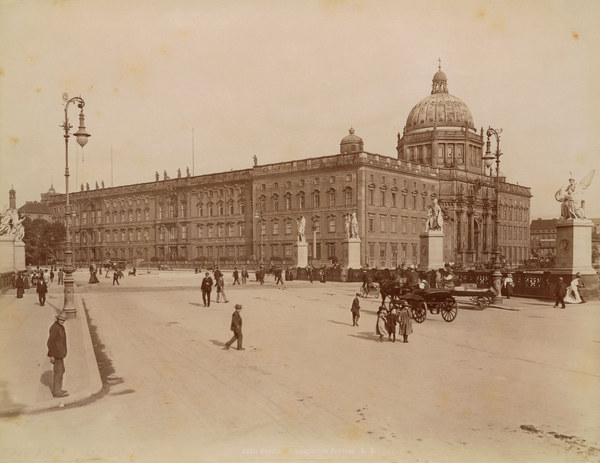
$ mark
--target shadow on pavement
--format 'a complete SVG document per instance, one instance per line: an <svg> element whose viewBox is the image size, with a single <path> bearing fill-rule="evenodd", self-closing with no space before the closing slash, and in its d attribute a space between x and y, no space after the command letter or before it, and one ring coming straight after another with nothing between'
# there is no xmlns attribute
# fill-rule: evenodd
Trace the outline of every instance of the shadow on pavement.
<svg viewBox="0 0 600 463"><path fill-rule="evenodd" d="M0 385L0 417L7 417L16 416L20 414L25 405L14 402L10 396L5 382L1 380Z"/></svg>
<svg viewBox="0 0 600 463"><path fill-rule="evenodd" d="M376 333L372 332L360 332L356 334L351 334L347 335L349 336L368 341L376 341L380 338L379 337Z"/></svg>
<svg viewBox="0 0 600 463"><path fill-rule="evenodd" d="M333 320L327 320L328 322L336 324L349 326L353 326L352 324L348 323L341 322Z"/></svg>
<svg viewBox="0 0 600 463"><path fill-rule="evenodd" d="M210 340L210 342L214 345L219 347L223 347L225 346L225 342L217 340Z"/></svg>
<svg viewBox="0 0 600 463"><path fill-rule="evenodd" d="M40 382L45 386L46 386L52 391L53 376L53 372L52 370L48 370L43 372L40 378Z"/></svg>

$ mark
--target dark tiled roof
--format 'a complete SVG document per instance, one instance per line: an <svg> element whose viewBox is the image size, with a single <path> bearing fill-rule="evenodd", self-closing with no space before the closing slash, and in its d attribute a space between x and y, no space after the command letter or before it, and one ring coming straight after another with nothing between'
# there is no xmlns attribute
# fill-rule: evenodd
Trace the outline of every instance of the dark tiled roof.
<svg viewBox="0 0 600 463"><path fill-rule="evenodd" d="M41 203L36 201L37 202L28 202L24 205L19 208L18 212L23 215L32 214L43 214L50 215L51 213L50 209L45 203Z"/></svg>

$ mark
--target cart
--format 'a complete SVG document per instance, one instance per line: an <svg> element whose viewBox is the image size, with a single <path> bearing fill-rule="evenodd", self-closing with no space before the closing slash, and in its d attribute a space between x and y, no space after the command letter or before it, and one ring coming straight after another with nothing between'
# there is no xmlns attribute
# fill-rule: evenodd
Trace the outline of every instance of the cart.
<svg viewBox="0 0 600 463"><path fill-rule="evenodd" d="M471 303L480 310L486 309L490 304L492 299L495 295L495 292L491 289L478 289L475 284L463 284L465 285L455 287L451 291L451 295L458 297L468 297Z"/></svg>
<svg viewBox="0 0 600 463"><path fill-rule="evenodd" d="M442 318L447 322L452 322L456 317L458 312L456 299L452 295L450 291L443 289L418 289L413 292L405 293L399 296L393 297L390 302L390 307L401 302L402 300L406 300L410 304L412 318L418 323L424 323L428 309L431 314L441 314Z"/></svg>

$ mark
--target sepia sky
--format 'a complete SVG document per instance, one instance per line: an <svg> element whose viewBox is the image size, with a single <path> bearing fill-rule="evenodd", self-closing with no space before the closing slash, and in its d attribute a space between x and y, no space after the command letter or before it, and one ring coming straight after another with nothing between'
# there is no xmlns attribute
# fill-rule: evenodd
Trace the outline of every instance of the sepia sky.
<svg viewBox="0 0 600 463"><path fill-rule="evenodd" d="M553 193L568 181L570 171L578 179L600 165L598 128L600 121L600 83L592 76L599 76L599 1L421 1L389 0L354 1L266 0L244 1L0 0L0 206L6 207L11 184L17 192L17 205L39 198L53 183L57 192L65 192L65 150L61 123L64 119L62 93L85 98L86 129L92 135L83 153L72 137L70 142L71 192L83 182L119 185L154 181L154 172L166 170L172 178L189 167L196 175L251 167L253 154L263 164L339 153L339 143L352 125L364 141L366 151L396 157L397 133L402 131L411 108L431 92L431 81L441 58L450 93L462 99L471 109L476 127L503 128L500 145L503 154L501 168L511 182L532 186L531 217L557 217L560 210ZM600 217L600 171L586 194L588 217ZM71 105L68 118L77 131L79 110Z"/></svg>

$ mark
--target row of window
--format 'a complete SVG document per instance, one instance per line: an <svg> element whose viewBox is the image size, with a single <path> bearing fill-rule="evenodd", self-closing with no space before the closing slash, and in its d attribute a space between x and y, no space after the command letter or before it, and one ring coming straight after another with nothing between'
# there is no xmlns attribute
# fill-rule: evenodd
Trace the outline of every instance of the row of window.
<svg viewBox="0 0 600 463"><path fill-rule="evenodd" d="M318 185L321 183L321 179L318 176L312 179L313 185ZM307 183L305 179L299 179L297 184L301 187L304 187ZM345 181L348 182L352 181L352 174L345 174ZM267 184L262 183L260 187L260 191L267 191ZM285 183L285 188L291 188L292 184L291 180L287 180ZM334 184L336 177L331 175L328 180L330 184ZM279 188L279 183L275 181L272 185L272 188L275 189Z"/></svg>
<svg viewBox="0 0 600 463"><path fill-rule="evenodd" d="M74 233L74 241L76 244L83 243L81 244L96 243L102 243L104 236L105 242L119 242L150 241L150 233L148 229L141 230L140 228L135 230L118 230L92 231L88 233L87 231L77 232Z"/></svg>
<svg viewBox="0 0 600 463"><path fill-rule="evenodd" d="M526 227L516 227L503 225L502 229L501 238L504 239L521 240L525 240L529 239L528 228Z"/></svg>

